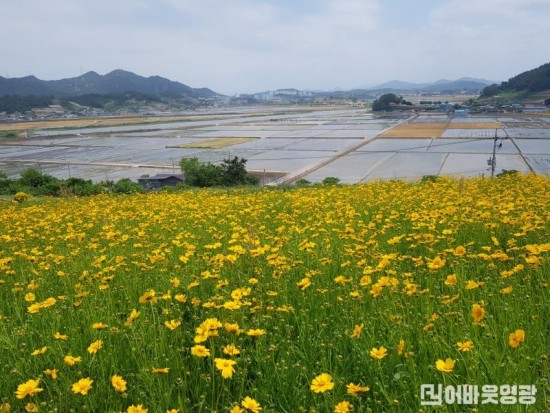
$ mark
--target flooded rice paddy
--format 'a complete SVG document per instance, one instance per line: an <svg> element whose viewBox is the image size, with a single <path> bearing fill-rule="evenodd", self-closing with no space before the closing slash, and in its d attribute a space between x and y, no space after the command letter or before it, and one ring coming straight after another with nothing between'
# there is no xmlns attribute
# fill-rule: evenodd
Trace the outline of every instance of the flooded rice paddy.
<svg viewBox="0 0 550 413"><path fill-rule="evenodd" d="M170 172L179 173L179 160L185 157L196 157L201 160L217 163L228 157L238 156L248 160L247 167L254 171L280 172L278 182L289 182L303 178L316 183L327 177L337 177L344 183L356 183L379 179L413 179L428 175L476 176L490 174L487 160L492 155L495 133L497 137L496 172L513 169L523 172L550 173L550 117L518 115L488 116L417 115L401 114L379 116L367 110L354 108L303 113L269 113L253 116L245 112L222 118L157 124L35 131L27 138L0 140L0 169L13 178L30 166L60 178L75 176L97 181L130 178L136 180L139 176ZM200 145L215 139L228 139L228 145L216 148Z"/></svg>

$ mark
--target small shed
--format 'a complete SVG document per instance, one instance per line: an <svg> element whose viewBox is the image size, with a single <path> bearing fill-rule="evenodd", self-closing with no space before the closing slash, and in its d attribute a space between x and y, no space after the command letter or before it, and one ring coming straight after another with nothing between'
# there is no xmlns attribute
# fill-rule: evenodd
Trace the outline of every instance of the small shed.
<svg viewBox="0 0 550 413"><path fill-rule="evenodd" d="M164 187L173 186L178 184L183 183L184 179L182 174L158 174L151 177L146 176L138 178L138 183L146 189L159 189Z"/></svg>

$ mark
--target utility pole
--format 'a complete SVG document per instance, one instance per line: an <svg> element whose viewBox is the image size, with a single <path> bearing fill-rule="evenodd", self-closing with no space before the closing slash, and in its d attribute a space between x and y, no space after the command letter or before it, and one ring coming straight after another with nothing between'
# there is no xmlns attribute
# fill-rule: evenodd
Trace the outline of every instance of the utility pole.
<svg viewBox="0 0 550 413"><path fill-rule="evenodd" d="M491 176L493 179L496 166L496 158L495 160L497 144L498 136L498 129L495 129L494 143L493 147L493 151L491 161Z"/></svg>

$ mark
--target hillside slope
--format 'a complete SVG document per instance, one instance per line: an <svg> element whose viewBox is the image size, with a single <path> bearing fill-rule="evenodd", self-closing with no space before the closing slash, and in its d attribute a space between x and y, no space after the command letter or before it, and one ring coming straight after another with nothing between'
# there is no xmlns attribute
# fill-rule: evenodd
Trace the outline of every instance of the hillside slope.
<svg viewBox="0 0 550 413"><path fill-rule="evenodd" d="M547 63L535 69L530 70L517 75L504 82L499 85L495 84L485 87L481 94L482 98L495 96L504 93L516 93L520 92L526 95L550 91L550 63Z"/></svg>
<svg viewBox="0 0 550 413"><path fill-rule="evenodd" d="M134 92L152 96L164 96L176 98L180 97L195 98L210 98L219 94L207 88L194 88L159 76L143 77L130 72L118 69L104 75L100 75L95 72L91 71L77 77L58 80L45 81L32 76L20 78L6 78L0 77L0 96L11 95L19 95L24 96L28 95L62 97L92 94L111 94L127 92Z"/></svg>

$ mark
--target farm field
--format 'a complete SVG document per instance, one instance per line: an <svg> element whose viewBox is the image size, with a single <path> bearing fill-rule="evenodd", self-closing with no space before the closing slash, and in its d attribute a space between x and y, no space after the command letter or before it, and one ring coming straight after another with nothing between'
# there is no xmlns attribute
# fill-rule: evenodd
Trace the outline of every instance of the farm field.
<svg viewBox="0 0 550 413"><path fill-rule="evenodd" d="M31 166L59 178L80 177L97 181L130 178L134 180L145 174L179 173L179 160L196 156L200 161L218 163L230 156L246 158L248 170L270 177L266 184L292 183L301 178L317 183L328 177L335 177L344 183L368 182L379 179L418 179L425 175L482 176L491 173L488 161L492 155L495 133L497 138L495 173L513 169L523 172L550 173L550 117L520 114L455 116L445 113L398 113L378 114L362 108L344 108L325 110L313 110L286 108L253 111L249 108L227 113L208 113L181 121L149 124L124 125L54 130L33 130L27 138L0 140L0 170L14 178Z"/></svg>
<svg viewBox="0 0 550 413"><path fill-rule="evenodd" d="M123 196L104 195L87 198L31 199L20 203L0 202L0 333L3 369L0 390L0 411L81 412L318 412L542 412L550 410L549 273L550 180L543 175L528 174L486 179L442 179L413 182L393 180L350 186L324 186L289 189L203 190ZM421 406L422 384L450 386L497 386L504 398L507 386L520 386L514 404L482 404L484 397L469 405Z"/></svg>

